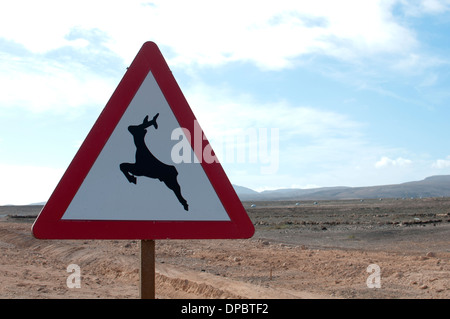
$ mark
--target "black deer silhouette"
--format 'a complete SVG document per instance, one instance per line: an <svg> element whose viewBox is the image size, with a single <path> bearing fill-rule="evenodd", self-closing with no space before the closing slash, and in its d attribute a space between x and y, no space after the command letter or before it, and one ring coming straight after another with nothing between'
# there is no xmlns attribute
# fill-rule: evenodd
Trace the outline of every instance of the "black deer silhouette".
<svg viewBox="0 0 450 319"><path fill-rule="evenodd" d="M146 145L144 138L147 132L146 128L153 126L157 129L158 127L156 120L160 113L157 113L150 122L147 115L141 124L128 126L128 131L132 134L136 148L135 163L120 163L120 169L130 183L136 184L137 182L136 176L144 176L156 179L156 178L165 183L166 186L174 192L177 198L187 212L188 210L188 204L181 194L181 190L177 180L178 173L175 167L164 163L158 160L150 151Z"/></svg>

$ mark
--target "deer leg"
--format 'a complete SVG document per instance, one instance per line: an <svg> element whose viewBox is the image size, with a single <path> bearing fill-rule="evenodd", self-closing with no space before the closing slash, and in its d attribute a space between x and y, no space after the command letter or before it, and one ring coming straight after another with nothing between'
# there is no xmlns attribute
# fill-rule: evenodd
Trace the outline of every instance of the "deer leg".
<svg viewBox="0 0 450 319"><path fill-rule="evenodd" d="M168 179L164 180L164 182L168 188L172 190L175 194L180 203L181 203L186 211L188 211L188 206L187 202L183 197L181 194L181 189L177 181L177 179L176 174L175 176Z"/></svg>
<svg viewBox="0 0 450 319"><path fill-rule="evenodd" d="M133 173L135 166L135 164L127 163L121 163L120 165L120 169L130 183L132 183L136 184L137 180L135 176L131 174L130 173L130 172Z"/></svg>

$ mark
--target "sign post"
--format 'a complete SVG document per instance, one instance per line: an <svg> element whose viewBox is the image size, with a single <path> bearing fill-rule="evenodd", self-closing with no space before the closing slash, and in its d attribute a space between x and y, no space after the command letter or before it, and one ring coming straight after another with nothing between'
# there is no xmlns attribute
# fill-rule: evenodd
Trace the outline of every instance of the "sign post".
<svg viewBox="0 0 450 319"><path fill-rule="evenodd" d="M141 240L140 243L140 299L155 299L156 296L155 291L155 240Z"/></svg>
<svg viewBox="0 0 450 319"><path fill-rule="evenodd" d="M155 43L146 41L136 56L33 225L32 232L37 239L88 239L141 240L141 286L140 293L142 298L155 298L155 239L218 239L251 238L254 233L254 226L217 158L159 49Z"/></svg>

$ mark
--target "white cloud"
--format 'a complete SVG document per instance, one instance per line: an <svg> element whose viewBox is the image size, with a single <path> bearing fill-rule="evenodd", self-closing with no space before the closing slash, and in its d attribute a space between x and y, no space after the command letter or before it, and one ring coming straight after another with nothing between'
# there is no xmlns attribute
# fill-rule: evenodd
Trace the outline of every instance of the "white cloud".
<svg viewBox="0 0 450 319"><path fill-rule="evenodd" d="M176 13L172 2L158 2L151 12L156 17L172 16L173 20L157 20L161 31L157 38L159 42L172 48L178 56L171 61L176 64L188 64L193 63L218 65L231 61L252 61L263 68L276 69L289 67L296 57L306 54L319 54L331 56L350 61L359 57L381 53L393 53L402 54L418 45L414 33L396 21L390 12L392 3L380 1L364 2L348 0L350 1L313 1L305 2L283 1L272 2L250 1L228 1L222 5L215 3L199 1L178 3ZM175 22L183 26L183 30L169 27ZM201 7L200 15L194 11Z"/></svg>
<svg viewBox="0 0 450 319"><path fill-rule="evenodd" d="M413 1L409 0L403 0L399 1L405 8L405 14L413 16L420 16L426 14L439 14L450 11L450 1L446 0L421 0L417 1L417 0Z"/></svg>
<svg viewBox="0 0 450 319"><path fill-rule="evenodd" d="M399 167L404 167L409 165L412 164L412 161L408 159L405 159L401 157L399 157L396 159L390 159L389 157L383 156L380 160L375 163L375 167L377 168L392 167L392 166Z"/></svg>
<svg viewBox="0 0 450 319"><path fill-rule="evenodd" d="M24 205L47 200L53 191L62 175L63 170L55 168L35 166L25 166L0 164L0 176L2 176L2 181L0 184L0 205L12 204L19 205Z"/></svg>
<svg viewBox="0 0 450 319"><path fill-rule="evenodd" d="M291 66L296 57L306 54L322 54L348 60L373 54L384 53L402 54L414 48L417 44L414 33L396 20L392 14L393 1L361 1L357 0L335 1L320 0L314 1L240 1L232 0L224 2L198 1L155 1L150 5L142 1L117 2L113 1L89 1L81 0L72 2L45 0L41 1L14 1L0 3L0 37L20 43L32 52L43 53L65 46L82 46L87 44L81 40L68 40L67 36L74 28L97 29L102 30L108 38L106 46L130 63L140 45L147 40L153 40L162 46L168 47L174 55L171 60L173 65L205 64L210 65L220 65L230 61L251 61L264 68L279 69Z"/></svg>
<svg viewBox="0 0 450 319"><path fill-rule="evenodd" d="M116 85L113 80L96 74L81 64L75 62L59 63L49 59L19 58L0 53L0 86L3 92L0 96L0 108L16 107L20 106L36 112L52 110L65 112L81 106L93 106L101 109L106 104Z"/></svg>
<svg viewBox="0 0 450 319"><path fill-rule="evenodd" d="M0 94L0 107L22 105L34 111L75 109L81 105L104 105L120 79L111 79L84 65L81 58L77 63L73 57L65 61L52 60L44 55L63 48L86 53L99 60L107 58L112 54L129 64L144 41L153 40L161 47L170 66L184 68L201 65L220 66L233 61L251 62L263 69L279 70L293 66L305 55L324 55L354 63L366 58L381 55L397 55L397 59L387 59L389 66L398 71L421 70L443 63L440 59L433 59L417 52L418 42L413 31L400 23L391 13L396 1L363 1L357 0L335 1L322 0L305 2L295 1L238 1L216 2L196 0L190 1L155 1L151 4L136 0L121 2L101 0L95 1L80 0L75 2L44 0L40 1L6 1L0 3L0 39L5 39L32 52L26 57L18 57L10 53L0 53L0 84L5 94ZM98 37L91 38L86 29L101 34L101 49L89 47L99 41ZM430 2L426 7L433 7Z"/></svg>
<svg viewBox="0 0 450 319"><path fill-rule="evenodd" d="M303 138L316 141L332 138L351 138L358 137L363 124L354 121L344 114L309 106L293 105L285 101L260 102L250 95L240 94L230 90L217 88L203 84L198 83L193 86L186 88L184 94L208 137L243 133L247 128L280 128L280 139L288 140L294 138Z"/></svg>
<svg viewBox="0 0 450 319"><path fill-rule="evenodd" d="M445 159L439 159L432 163L432 168L440 169L449 168L450 166L450 156L446 156L448 157Z"/></svg>
<svg viewBox="0 0 450 319"><path fill-rule="evenodd" d="M116 28L121 27L119 21L128 20L132 21L133 17L128 18L126 15L129 7L135 8L133 0L122 3L111 1L104 1L100 0L91 2L83 0L75 1L68 1L46 0L38 1L24 1L2 2L0 5L0 37L22 44L30 51L36 53L44 53L65 46L80 46L80 41L71 41L66 38L72 29L81 26L86 28L101 27L101 29L113 29L113 24L117 24Z"/></svg>

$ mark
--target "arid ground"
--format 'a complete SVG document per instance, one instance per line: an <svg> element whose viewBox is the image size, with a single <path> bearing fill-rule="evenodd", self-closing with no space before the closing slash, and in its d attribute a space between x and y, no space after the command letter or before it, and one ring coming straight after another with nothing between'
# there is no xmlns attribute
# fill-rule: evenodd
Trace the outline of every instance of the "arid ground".
<svg viewBox="0 0 450 319"><path fill-rule="evenodd" d="M255 237L245 240L156 240L156 298L395 298L450 299L450 198L426 198L421 199L399 199L304 202L244 202L245 207L256 228ZM139 298L139 241L37 240L31 234L31 225L42 206L0 206L0 298ZM72 264L79 265L81 274L81 288L67 288L67 267ZM367 271L368 265L379 265L380 288L369 288L366 281L378 274Z"/></svg>

